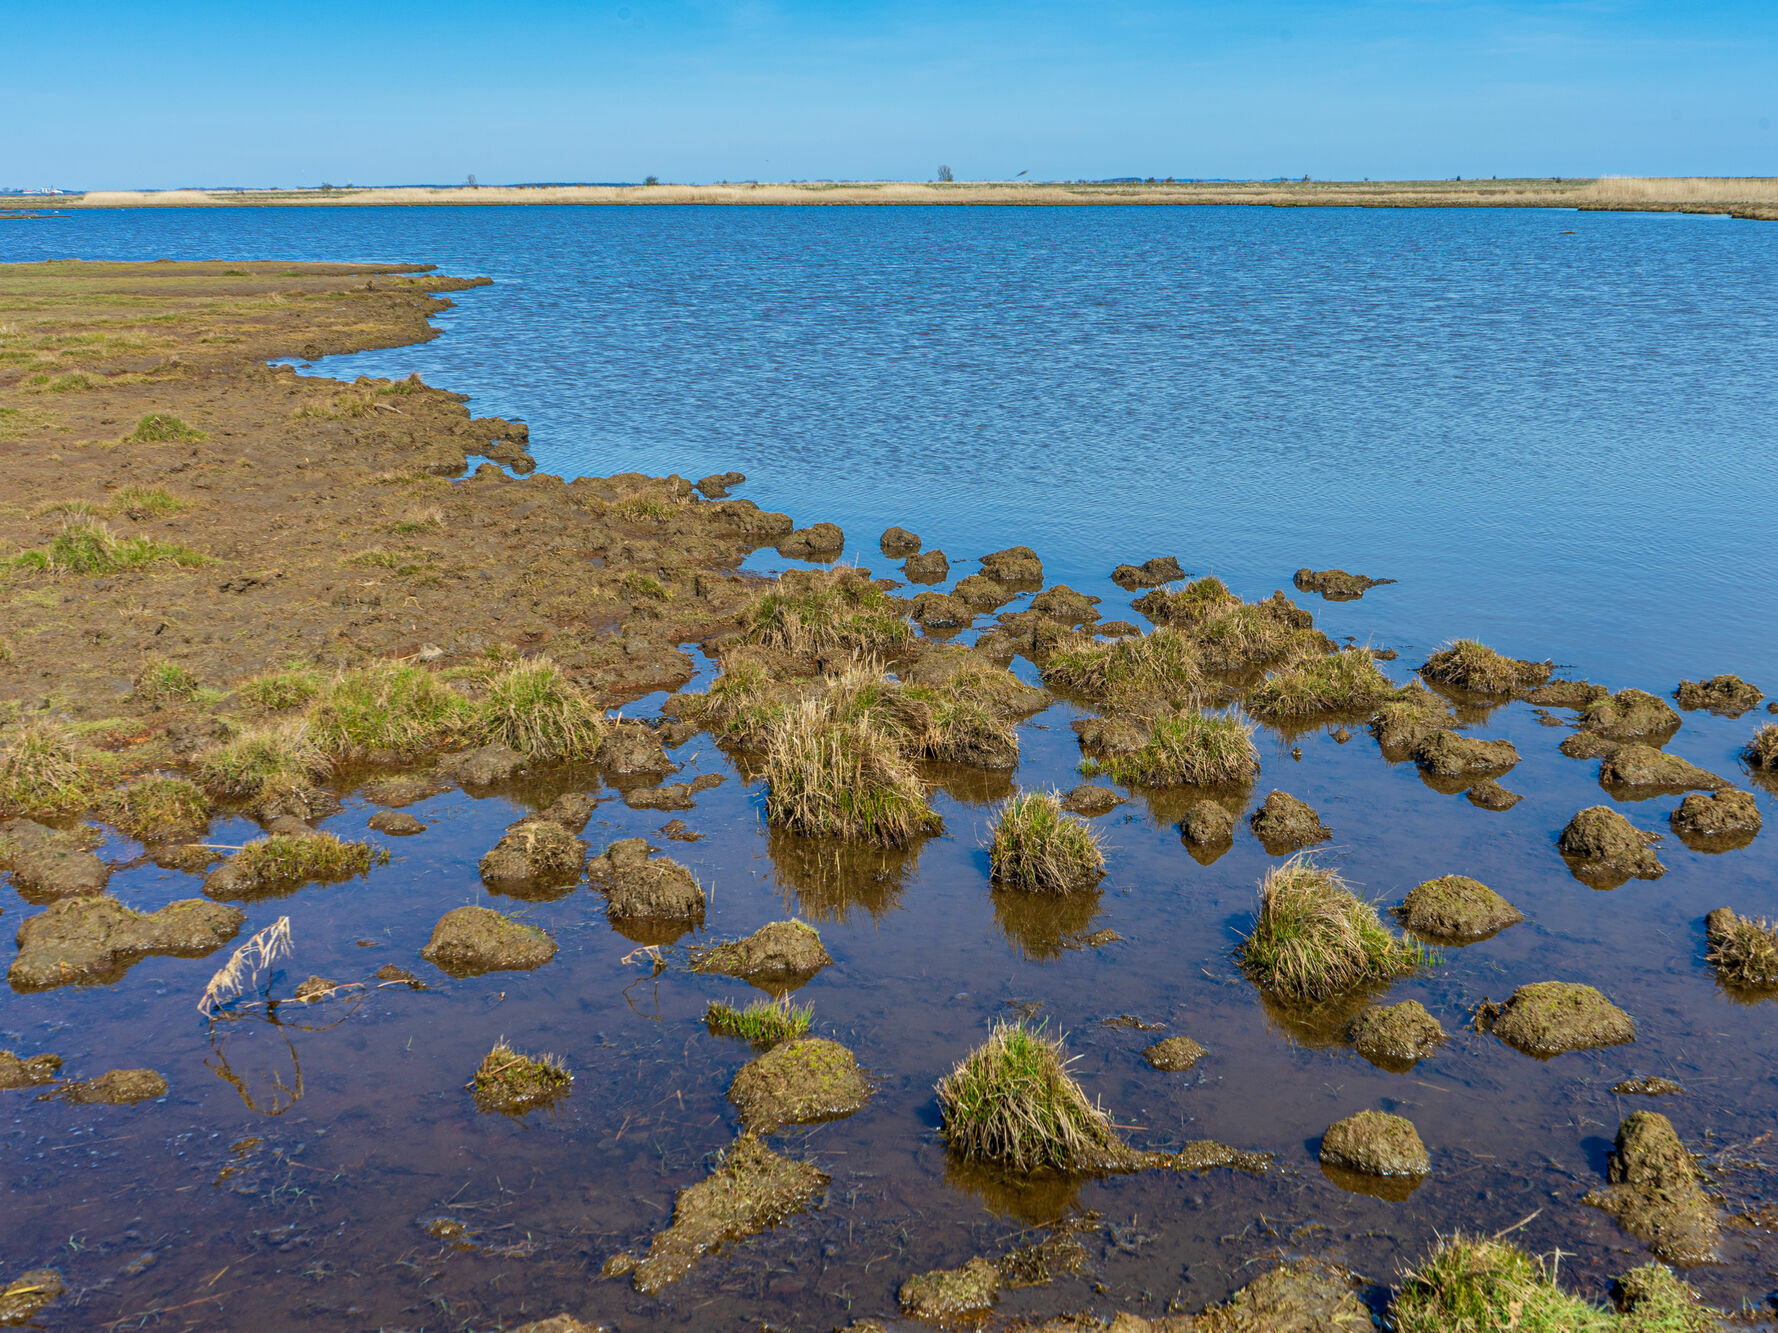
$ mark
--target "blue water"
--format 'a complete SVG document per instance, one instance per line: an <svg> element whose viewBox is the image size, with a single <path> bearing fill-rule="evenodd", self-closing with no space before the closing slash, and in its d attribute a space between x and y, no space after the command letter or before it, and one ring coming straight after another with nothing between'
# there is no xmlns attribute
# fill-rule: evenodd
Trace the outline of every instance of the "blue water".
<svg viewBox="0 0 1778 1333"><path fill-rule="evenodd" d="M959 559L1017 542L1038 549L1053 579L1113 597L1111 565L1167 552L1253 596L1287 583L1298 566L1340 566L1401 582L1322 616L1327 626L1419 652L1457 635L1477 635L1505 651L1575 664L1594 679L1663 691L1698 673L1771 674L1778 552L1768 535L1778 483L1778 416L1770 406L1778 355L1778 227L1719 218L1533 210L542 208L239 209L84 212L0 229L0 259L211 257L425 261L496 283L459 296L434 343L323 361L324 374L408 374L472 394L474 411L527 419L540 466L561 473L744 471L759 504L846 527L850 558L884 569L875 535L897 522Z"/></svg>

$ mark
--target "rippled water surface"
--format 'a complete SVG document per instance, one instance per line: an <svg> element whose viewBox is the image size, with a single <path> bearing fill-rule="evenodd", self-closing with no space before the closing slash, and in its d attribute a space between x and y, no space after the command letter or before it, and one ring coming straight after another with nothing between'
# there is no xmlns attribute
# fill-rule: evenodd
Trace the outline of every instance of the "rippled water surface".
<svg viewBox="0 0 1778 1333"><path fill-rule="evenodd" d="M704 1033L703 1005L747 988L670 967L650 978L587 889L535 905L487 894L474 864L517 814L600 775L564 772L480 800L454 792L413 808L433 827L364 880L250 905L250 931L288 912L300 947L289 975L358 979L389 960L420 970L431 990L378 989L296 1024L202 1024L191 1006L216 960L147 959L114 986L0 997L0 1037L12 1050L57 1050L76 1074L147 1063L168 1075L168 1099L126 1111L0 1097L0 1277L53 1262L79 1294L45 1316L50 1328L130 1327L157 1309L164 1327L494 1329L564 1309L625 1328L821 1328L891 1311L903 1276L1009 1247L1025 1225L1094 1209L1087 1273L1003 1299L1001 1310L1197 1308L1243 1282L1273 1252L1326 1254L1386 1284L1440 1232L1510 1228L1593 1294L1646 1253L1579 1197L1600 1181L1611 1134L1635 1103L1608 1090L1629 1072L1671 1076L1690 1091L1661 1103L1738 1211L1764 1200L1774 1087L1777 1009L1730 999L1702 963L1704 911L1778 912L1774 832L1718 856L1665 840L1666 877L1598 893L1570 876L1553 841L1574 810L1609 799L1524 703L1475 716L1474 733L1514 740L1516 808L1488 813L1383 760L1369 735L1262 732L1260 796L1279 786L1315 804L1336 835L1328 855L1368 894L1390 902L1434 874L1469 873L1506 894L1529 919L1390 993L1423 1001L1455 1036L1409 1075L1389 1074L1267 1009L1229 960L1270 857L1246 833L1208 866L1186 853L1167 802L1139 798L1100 820L1110 871L1099 898L1068 919L1011 910L989 893L981 835L1010 786L1071 785L1079 753L1062 702L1027 723L1013 781L953 780L935 796L949 835L859 869L764 828L759 789L701 736L673 757L728 779L683 817L704 840L660 843L714 893L705 937L732 937L791 912L818 924L837 962L800 993L878 1081L872 1105L851 1119L774 1140L833 1174L823 1207L700 1267L657 1299L597 1275L610 1253L643 1244L737 1129L723 1091L749 1053ZM1106 577L1114 564L1165 552L1255 598L1329 564L1400 580L1347 604L1300 597L1327 631L1399 650L1397 681L1443 640L1467 634L1620 688L1735 671L1775 693L1778 227L1705 218L1524 211L488 209L97 211L0 228L0 259L224 257L425 261L497 281L460 296L433 344L325 360L318 374L408 374L473 395L472 410L527 419L540 466L561 473L744 471L760 505L845 526L850 559L892 573L874 539L889 522L914 528L968 574L973 556L1020 541L1115 619L1130 601ZM1146 1145L1213 1137L1279 1154L1273 1174L1144 1175L1021 1191L958 1173L938 1143L932 1084L998 1018L1021 1009L1068 1033L1084 1084ZM1595 983L1638 1019L1635 1045L1539 1062L1462 1028L1474 1003L1549 977ZM1399 1203L1338 1189L1314 1162L1322 1129L1365 1106L1409 1114L1433 1152L1435 1175ZM451 982L416 958L437 916L467 901L519 911L557 935L562 953L540 971ZM462 1085L498 1037L563 1055L577 1079L560 1111L519 1122L476 1114ZM1714 1301L1765 1306L1775 1252L1758 1227L1726 1231L1723 1264L1690 1275ZM1735 720L1690 712L1670 751L1745 783L1737 754L1764 711ZM1155 1035L1101 1024L1123 1013L1196 1037L1212 1052L1190 1075L1157 1074L1136 1055ZM137 864L111 881L124 901L149 908L198 891L194 877ZM667 816L630 809L606 786L588 840L656 833ZM1663 833L1676 796L1620 805L1639 827ZM374 807L353 797L328 830L359 837ZM467 1224L473 1244L434 1240L420 1224L443 1215ZM1125 938L1096 950L1062 941L1102 927ZM32 908L0 889L7 933ZM243 842L253 826L228 823L211 840Z"/></svg>

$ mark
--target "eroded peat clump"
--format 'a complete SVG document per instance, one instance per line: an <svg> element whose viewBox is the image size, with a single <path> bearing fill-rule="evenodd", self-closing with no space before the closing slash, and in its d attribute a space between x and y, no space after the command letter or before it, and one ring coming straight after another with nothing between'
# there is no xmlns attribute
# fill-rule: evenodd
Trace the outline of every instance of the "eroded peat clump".
<svg viewBox="0 0 1778 1333"><path fill-rule="evenodd" d="M1396 935L1384 925L1374 905L1359 899L1333 871L1299 855L1269 871L1261 885L1259 905L1251 932L1243 939L1236 953L1244 970L1258 984L1287 1004L1312 1006L1366 987L1383 985L1425 967L1434 957L1422 946Z"/></svg>

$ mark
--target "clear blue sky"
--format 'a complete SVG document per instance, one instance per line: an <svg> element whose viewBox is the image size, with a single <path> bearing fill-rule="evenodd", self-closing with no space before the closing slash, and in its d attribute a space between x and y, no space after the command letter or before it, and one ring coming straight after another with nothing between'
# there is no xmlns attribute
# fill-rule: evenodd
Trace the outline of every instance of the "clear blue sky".
<svg viewBox="0 0 1778 1333"><path fill-rule="evenodd" d="M964 178L1146 175L1372 177L1636 174L1778 174L1778 4L1770 0L1366 0L1360 4L1311 0L1099 0L699 0L559 2L249 5L180 0L17 0L4 11L0 186L163 187L190 184L280 184L575 180L928 177L942 161Z"/></svg>

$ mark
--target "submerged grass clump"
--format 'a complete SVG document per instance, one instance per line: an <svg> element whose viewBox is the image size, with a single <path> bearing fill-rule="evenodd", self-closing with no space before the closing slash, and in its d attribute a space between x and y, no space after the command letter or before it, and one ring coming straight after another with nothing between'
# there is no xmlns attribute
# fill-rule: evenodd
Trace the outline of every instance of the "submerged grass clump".
<svg viewBox="0 0 1778 1333"><path fill-rule="evenodd" d="M119 537L108 525L91 517L71 517L43 550L28 550L9 559L12 567L81 575L96 575L166 563L182 567L197 567L214 563L213 558L172 543L141 537Z"/></svg>
<svg viewBox="0 0 1778 1333"><path fill-rule="evenodd" d="M989 851L992 880L1000 887L1045 894L1067 894L1092 890L1104 873L1104 860L1097 834L1085 823L1065 813L1055 792L1029 792L1015 795L1002 805L996 820Z"/></svg>
<svg viewBox="0 0 1778 1333"><path fill-rule="evenodd" d="M1552 663L1537 663L1503 656L1478 641L1464 639L1455 641L1430 656L1420 669L1420 674L1426 679L1446 686L1486 695L1508 695L1544 684L1552 672Z"/></svg>
<svg viewBox="0 0 1778 1333"><path fill-rule="evenodd" d="M237 687L237 695L242 702L265 711L281 712L306 706L318 696L325 682L321 673L297 663L293 663L280 670L264 673L249 679Z"/></svg>
<svg viewBox="0 0 1778 1333"><path fill-rule="evenodd" d="M259 800L305 788L325 777L332 766L315 742L305 720L247 729L200 754L196 764L201 784L217 796Z"/></svg>
<svg viewBox="0 0 1778 1333"><path fill-rule="evenodd" d="M1269 674L1248 696L1248 706L1261 716L1278 717L1367 710L1392 694L1395 687L1378 669L1371 655L1363 649L1346 649L1334 653L1298 659Z"/></svg>
<svg viewBox="0 0 1778 1333"><path fill-rule="evenodd" d="M894 599L852 569L828 571L795 571L782 577L778 586L755 599L742 614L750 642L795 654L822 654L836 651L874 653L896 649L911 639L914 630Z"/></svg>
<svg viewBox="0 0 1778 1333"><path fill-rule="evenodd" d="M1148 694L1171 699L1193 697L1203 681L1191 640L1179 631L1163 626L1152 633L1102 642L1089 635L1076 635L1058 644L1043 663L1042 677L1051 686L1095 698Z"/></svg>
<svg viewBox="0 0 1778 1333"><path fill-rule="evenodd" d="M1316 1004L1366 985L1386 982L1415 971L1433 959L1428 950L1393 933L1383 923L1375 907L1358 898L1334 872L1299 854L1268 872L1261 886L1260 902L1252 932L1242 942L1237 953L1243 967L1255 981L1288 1003Z"/></svg>
<svg viewBox="0 0 1778 1333"><path fill-rule="evenodd" d="M1744 756L1753 767L1766 770L1778 770L1778 724L1766 724L1759 729L1743 751Z"/></svg>
<svg viewBox="0 0 1778 1333"><path fill-rule="evenodd" d="M106 770L102 757L80 746L66 728L51 722L32 722L0 734L0 816L70 813L88 806L96 795Z"/></svg>
<svg viewBox="0 0 1778 1333"><path fill-rule="evenodd" d="M339 882L368 872L373 865L387 862L390 854L366 843L341 841L329 834L274 835L249 843L231 857L227 864L232 888L237 892L273 890L306 884Z"/></svg>
<svg viewBox="0 0 1778 1333"><path fill-rule="evenodd" d="M1027 1172L1047 1169L1068 1172L1104 1169L1126 1160L1131 1152L1118 1136L1109 1115L1093 1102L1068 1072L1062 1044L1021 1023L1000 1024L937 1085L942 1134L951 1148L963 1157Z"/></svg>
<svg viewBox="0 0 1778 1333"><path fill-rule="evenodd" d="M1491 1333L1509 1328L1517 1333L1701 1333L1719 1326L1692 1289L1662 1264L1648 1264L1628 1272L1617 1282L1623 1313L1602 1308L1562 1290L1544 1264L1508 1242L1455 1235L1441 1241L1432 1255L1407 1274L1389 1309L1391 1327L1399 1333Z"/></svg>
<svg viewBox="0 0 1778 1333"><path fill-rule="evenodd" d="M208 802L202 790L186 779L168 776L150 776L130 783L108 794L100 804L104 817L120 831L146 845L166 843L194 835L203 828L208 816Z"/></svg>
<svg viewBox="0 0 1778 1333"><path fill-rule="evenodd" d="M410 757L441 746L472 724L474 711L470 703L431 671L404 663L386 661L341 673L323 690L310 715L310 731L317 746L326 754L337 759L383 756Z"/></svg>
<svg viewBox="0 0 1778 1333"><path fill-rule="evenodd" d="M890 846L904 845L920 835L940 831L941 821L928 802L922 784L895 731L865 710L838 719L829 701L810 698L787 710L769 732L764 766L768 818L773 824L808 835L832 835Z"/></svg>
<svg viewBox="0 0 1778 1333"><path fill-rule="evenodd" d="M606 721L602 708L563 675L559 667L546 656L512 664L487 678L485 696L477 707L473 730L476 741L504 745L532 759L591 757L605 737Z"/></svg>
<svg viewBox="0 0 1778 1333"><path fill-rule="evenodd" d="M1259 756L1252 740L1253 729L1246 719L1234 710L1211 714L1188 709L1165 714L1151 722L1145 740L1134 749L1108 749L1081 767L1088 774L1102 773L1128 785L1162 786L1236 784L1251 781L1259 771Z"/></svg>
<svg viewBox="0 0 1778 1333"><path fill-rule="evenodd" d="M716 1035L739 1038L761 1047L769 1047L806 1034L812 1019L813 1005L795 1006L786 994L774 1000L756 999L741 1009L713 1000L706 1009L705 1021L709 1030Z"/></svg>
<svg viewBox="0 0 1778 1333"><path fill-rule="evenodd" d="M502 1039L487 1053L469 1086L479 1111L517 1115L553 1101L568 1090L573 1077L558 1056L547 1054L536 1056L522 1054L512 1048Z"/></svg>

